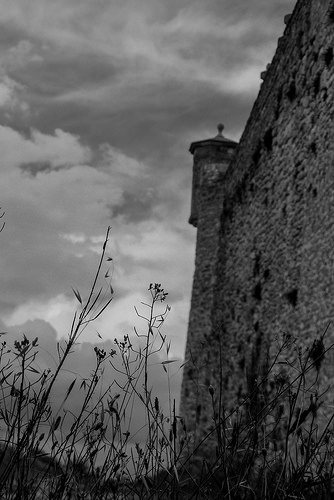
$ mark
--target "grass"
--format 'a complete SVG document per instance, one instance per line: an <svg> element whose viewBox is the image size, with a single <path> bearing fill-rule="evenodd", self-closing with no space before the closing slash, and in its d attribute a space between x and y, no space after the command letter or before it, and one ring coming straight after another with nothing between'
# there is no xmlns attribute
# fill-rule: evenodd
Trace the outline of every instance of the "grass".
<svg viewBox="0 0 334 500"><path fill-rule="evenodd" d="M53 403L58 381L74 353L83 331L102 315L113 299L113 288L99 285L106 275L108 231L98 266L88 297L84 300L78 290L74 290L80 309L74 316L67 341L57 345L57 360L54 370L40 368L38 339L21 338L10 348L4 340L0 347L0 499L63 499L183 499L261 499L265 500L302 499L334 499L333 471L334 467L333 414L325 415L327 394L319 394L319 374L332 346L325 347L325 335L315 340L311 348L301 350L293 338L286 335L278 347L277 354L262 380L257 381L252 392L230 412L219 405L213 387L208 388L212 403L212 432L204 434L197 449L193 449L184 419L179 416L170 387L167 409L163 407L152 382L151 359L163 350L165 360L161 362L169 384L170 343L161 330L170 309L166 303L168 295L158 283L149 285L147 303L141 303L144 312L135 310L145 325L145 334L135 331L136 342L126 335L108 352L96 346L92 353L96 363L90 377L80 380L76 377L69 381L60 406ZM145 440L138 441L132 426L135 408L142 408L145 418ZM67 409L74 390L80 397L80 406L75 412ZM214 453L208 460L201 452L210 440ZM105 375L107 365L114 375L108 384Z"/></svg>

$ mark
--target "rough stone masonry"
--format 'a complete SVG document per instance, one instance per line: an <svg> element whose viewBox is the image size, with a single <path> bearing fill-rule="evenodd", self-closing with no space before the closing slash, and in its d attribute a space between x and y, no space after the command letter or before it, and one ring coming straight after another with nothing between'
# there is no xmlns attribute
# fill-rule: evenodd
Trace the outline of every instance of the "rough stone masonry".
<svg viewBox="0 0 334 500"><path fill-rule="evenodd" d="M321 335L334 317L334 0L298 0L292 15L285 17L286 25L284 35L279 39L275 56L262 77L263 83L239 144L224 138L221 125L215 138L192 143L190 150L194 158L192 202L190 221L197 229L196 260L181 398L181 414L197 440L213 428L212 392L219 407L230 408L247 395L268 365L276 339L285 332L294 335L302 347L310 346L317 335ZM328 357L320 373L323 387L334 381L334 362ZM334 327L330 327L326 343L330 343L334 336Z"/></svg>

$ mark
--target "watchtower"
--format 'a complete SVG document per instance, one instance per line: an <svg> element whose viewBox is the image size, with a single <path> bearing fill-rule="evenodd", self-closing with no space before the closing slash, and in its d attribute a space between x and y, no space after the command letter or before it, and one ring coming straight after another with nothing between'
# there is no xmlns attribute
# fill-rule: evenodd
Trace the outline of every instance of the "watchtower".
<svg viewBox="0 0 334 500"><path fill-rule="evenodd" d="M207 417L206 405L210 403L209 387L212 383L212 376L218 376L214 371L219 364L214 359L217 353L209 345L213 334L213 318L218 258L218 247L220 219L223 205L224 191L224 177L234 156L238 143L223 136L224 125L218 124L218 133L215 137L204 140L193 142L189 150L193 157L193 177L191 211L189 223L197 228L197 237L195 266L185 359L181 399L181 414L187 416L187 428L196 436L197 430L203 427L203 422Z"/></svg>

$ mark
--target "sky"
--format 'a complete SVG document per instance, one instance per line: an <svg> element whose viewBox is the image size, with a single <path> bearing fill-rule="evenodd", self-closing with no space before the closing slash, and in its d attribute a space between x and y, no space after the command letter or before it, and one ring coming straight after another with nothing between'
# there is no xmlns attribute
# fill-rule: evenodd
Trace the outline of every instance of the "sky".
<svg viewBox="0 0 334 500"><path fill-rule="evenodd" d="M295 0L100 0L0 0L1 17L0 22L0 205L4 213L5 228L0 235L0 326L12 340L25 333L44 339L45 353L58 340L67 336L73 316L79 305L72 288L85 297L92 281L108 225L112 226L108 250L114 299L102 317L82 334L74 369L87 371L87 352L96 345L111 346L113 340L126 334L134 337L134 326L144 331L146 322L137 317L134 308L147 298L149 283L160 283L168 293L168 303L172 307L163 330L171 343L169 358L175 360L172 387L177 397L180 386L194 267L196 229L189 225L192 170L192 158L188 150L191 142L215 136L218 122L225 123L224 135L233 140L239 140L261 83L260 74L271 60L284 29L284 15L292 12ZM156 355L156 365L166 359L166 351ZM154 375L157 386L164 375L163 369Z"/></svg>

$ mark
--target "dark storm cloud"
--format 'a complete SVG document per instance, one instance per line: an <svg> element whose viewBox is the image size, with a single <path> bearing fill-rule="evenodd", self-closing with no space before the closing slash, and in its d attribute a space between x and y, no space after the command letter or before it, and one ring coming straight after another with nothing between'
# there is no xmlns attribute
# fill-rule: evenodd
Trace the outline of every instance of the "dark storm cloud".
<svg viewBox="0 0 334 500"><path fill-rule="evenodd" d="M6 13L13 26L21 26L22 34L35 38L35 50L41 55L40 42L44 41L42 60L34 65L16 68L13 74L26 88L26 97L35 111L30 124L49 132L59 125L94 145L107 141L133 155L140 154L142 159L148 151L157 148L171 154L170 146L175 134L181 133L192 124L200 128L204 119L208 124L212 115L213 125L217 119L210 110L219 109L236 133L240 132L259 84L259 73L269 60L275 46L277 35L283 28L283 15L291 9L292 1L272 2L254 1L248 2L210 1L204 5L199 2L157 3L142 2L140 11L131 10L132 2L124 2L121 9L112 8L107 2L99 2L100 11L92 9L88 1L83 3L79 11L70 3L56 2L59 10L34 1L29 12L12 9ZM39 9L36 21L42 17L45 25L36 26L33 14L34 7ZM167 128L171 140L164 144ZM66 14L66 22L60 25Z"/></svg>
<svg viewBox="0 0 334 500"><path fill-rule="evenodd" d="M91 57L88 65L87 62L87 54L72 54L67 52L60 52L51 49L43 51L40 63L33 68L29 67L22 71L18 69L12 71L12 75L16 80L27 88L31 94L30 98L36 100L41 99L41 105L45 99L51 99L67 91L84 87L89 89L90 85L94 85L108 81L112 81L112 76L117 74L118 68L113 67L105 57Z"/></svg>

